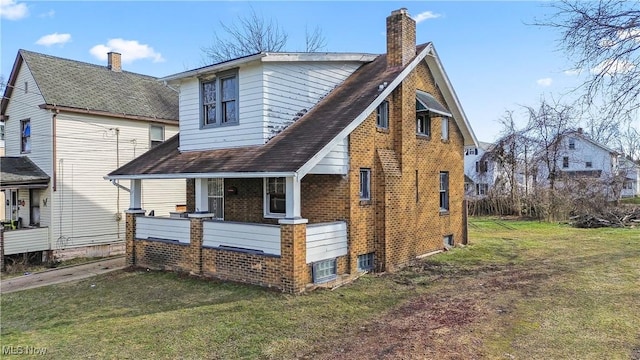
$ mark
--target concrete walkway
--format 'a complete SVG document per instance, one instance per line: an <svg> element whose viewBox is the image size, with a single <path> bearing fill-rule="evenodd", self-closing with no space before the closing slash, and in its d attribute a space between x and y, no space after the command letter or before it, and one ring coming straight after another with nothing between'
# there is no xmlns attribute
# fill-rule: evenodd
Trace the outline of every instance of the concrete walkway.
<svg viewBox="0 0 640 360"><path fill-rule="evenodd" d="M45 286L55 284L83 279L94 276L125 268L125 258L124 257L112 258L83 264L60 268L52 269L40 272L7 279L0 280L0 292L2 294Z"/></svg>

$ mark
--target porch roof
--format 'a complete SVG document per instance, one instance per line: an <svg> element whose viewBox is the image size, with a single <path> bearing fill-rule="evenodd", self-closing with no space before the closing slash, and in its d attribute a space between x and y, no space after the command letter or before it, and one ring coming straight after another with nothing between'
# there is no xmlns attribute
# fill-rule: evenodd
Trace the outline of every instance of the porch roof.
<svg viewBox="0 0 640 360"><path fill-rule="evenodd" d="M0 158L0 189L19 188L44 188L48 186L50 177L26 156L22 157L6 157L4 156Z"/></svg>

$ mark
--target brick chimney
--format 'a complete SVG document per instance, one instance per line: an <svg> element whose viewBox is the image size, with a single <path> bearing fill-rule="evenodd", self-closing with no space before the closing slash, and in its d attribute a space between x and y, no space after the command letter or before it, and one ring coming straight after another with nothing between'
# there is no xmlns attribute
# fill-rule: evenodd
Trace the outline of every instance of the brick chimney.
<svg viewBox="0 0 640 360"><path fill-rule="evenodd" d="M116 52L108 52L108 69L109 69L115 72L120 72L122 71L121 62L121 54Z"/></svg>
<svg viewBox="0 0 640 360"><path fill-rule="evenodd" d="M387 29L387 67L405 66L416 54L416 22L410 17L406 8L402 8L397 10L392 11L391 15L387 17L386 21Z"/></svg>

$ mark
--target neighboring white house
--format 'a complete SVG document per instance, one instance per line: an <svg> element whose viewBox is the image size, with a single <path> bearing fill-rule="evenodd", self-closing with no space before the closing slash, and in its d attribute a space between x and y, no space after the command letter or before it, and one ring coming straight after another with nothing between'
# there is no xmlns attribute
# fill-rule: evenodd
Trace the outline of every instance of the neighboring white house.
<svg viewBox="0 0 640 360"><path fill-rule="evenodd" d="M466 176L465 181L465 196L473 198L484 197L489 193L489 189L493 187L499 175L499 167L495 160L485 154L493 149L494 144L486 142L478 142L478 147L470 146L464 148L464 172Z"/></svg>
<svg viewBox="0 0 640 360"><path fill-rule="evenodd" d="M109 66L101 66L20 50L17 55L1 105L1 116L6 126L6 156L2 156L2 176L0 186L9 201L5 202L6 217L13 221L5 225L3 254L8 255L28 252L51 251L53 256L102 256L124 251L125 226L123 212L129 205L129 188L103 180L104 174L142 154L178 132L178 94L152 77L122 71L120 54L109 52ZM145 209L167 214L185 203L185 180L159 180L146 182L141 197Z"/></svg>
<svg viewBox="0 0 640 360"><path fill-rule="evenodd" d="M589 180L594 184L600 184L603 190L608 192L608 197L627 197L637 195L638 183L638 166L631 161L626 159L618 152L591 139L579 129L563 136L559 141L556 156L551 157L556 161L551 165L555 166L556 178L560 185L568 179L576 179ZM536 178L538 184L548 183L550 169L540 161Z"/></svg>

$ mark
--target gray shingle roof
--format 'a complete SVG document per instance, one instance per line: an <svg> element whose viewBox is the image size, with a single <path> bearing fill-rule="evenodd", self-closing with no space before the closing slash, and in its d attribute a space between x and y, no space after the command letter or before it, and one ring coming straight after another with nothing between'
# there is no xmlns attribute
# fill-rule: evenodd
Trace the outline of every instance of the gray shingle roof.
<svg viewBox="0 0 640 360"><path fill-rule="evenodd" d="M164 86L153 77L125 71L119 72L111 71L106 67L47 55L24 50L18 52L32 73L37 85L47 104L120 114L141 116L161 119L178 120L178 94L172 90Z"/></svg>
<svg viewBox="0 0 640 360"><path fill-rule="evenodd" d="M13 185L44 184L48 184L50 177L26 156L22 157L0 157L0 186L5 187Z"/></svg>

